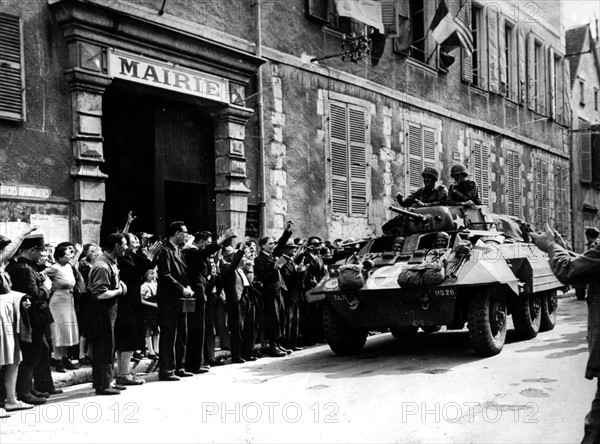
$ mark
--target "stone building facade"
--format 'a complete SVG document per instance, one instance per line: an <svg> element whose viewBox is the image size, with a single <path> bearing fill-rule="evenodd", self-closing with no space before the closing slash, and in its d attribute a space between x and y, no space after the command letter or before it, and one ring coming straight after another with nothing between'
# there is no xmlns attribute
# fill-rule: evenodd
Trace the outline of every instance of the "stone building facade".
<svg viewBox="0 0 600 444"><path fill-rule="evenodd" d="M598 213L600 207L600 144L600 113L599 108L600 78L599 41L597 35L593 38L590 24L566 30L566 44L571 73L571 104L573 116L572 161L572 187L573 229L574 247L576 251L584 251L586 244L584 233L586 227L600 227L600 221ZM592 146L595 140L596 146Z"/></svg>
<svg viewBox="0 0 600 444"><path fill-rule="evenodd" d="M192 230L206 228L218 231L232 225L252 236L279 235L287 219L295 220L297 236L318 235L325 239L378 235L398 192L408 193L421 185L421 168L432 165L441 171L441 182L448 184L450 166L463 162L480 186L484 202L493 212L508 213L540 226L547 221L570 237L569 172L570 142L569 77L559 1L540 2L535 9L509 1L446 0L449 12L471 26L474 50L471 56L458 44L438 46L428 29L439 6L439 0L377 0L375 27L381 22L380 35L372 38L382 52L380 60L370 56L356 62L326 56L339 53L344 35L366 29L360 18L339 15L340 2L332 0L209 0L190 2L179 0L33 0L25 2L7 0L2 2L4 17L21 24L22 63L11 62L13 69L23 72L24 99L21 116L8 109L0 119L2 229L11 230L21 221L35 220L85 243L122 226L129 210L138 215L133 229L161 233L169 220L184 219ZM10 105L17 108L18 93L12 93Z"/></svg>

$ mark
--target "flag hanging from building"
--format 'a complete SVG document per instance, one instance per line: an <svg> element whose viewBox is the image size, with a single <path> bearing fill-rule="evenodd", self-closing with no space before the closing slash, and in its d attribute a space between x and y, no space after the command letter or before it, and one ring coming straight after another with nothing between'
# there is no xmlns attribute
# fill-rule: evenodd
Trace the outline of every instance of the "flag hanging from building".
<svg viewBox="0 0 600 444"><path fill-rule="evenodd" d="M382 15L382 5L378 1L370 0L335 0L338 15L346 17L350 17L360 22L378 29L380 33L385 34L385 30Z"/></svg>
<svg viewBox="0 0 600 444"><path fill-rule="evenodd" d="M459 10L455 17L454 22L456 26L456 32L461 44L466 53L465 55L469 57L472 56L474 49L473 37L470 26L469 19L470 14L467 13L467 8L471 7L470 6L470 2L466 0Z"/></svg>
<svg viewBox="0 0 600 444"><path fill-rule="evenodd" d="M441 0L429 28L435 41L439 44L441 44L449 38L456 30L456 25L453 17L447 7L444 0Z"/></svg>

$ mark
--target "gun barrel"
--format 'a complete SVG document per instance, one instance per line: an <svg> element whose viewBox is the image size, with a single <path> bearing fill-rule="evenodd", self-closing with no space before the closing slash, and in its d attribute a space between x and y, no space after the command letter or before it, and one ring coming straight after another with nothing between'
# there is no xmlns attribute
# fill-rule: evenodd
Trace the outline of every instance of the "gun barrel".
<svg viewBox="0 0 600 444"><path fill-rule="evenodd" d="M424 215L423 215L406 210L397 207L391 206L388 209L391 211L401 214L405 216L414 221L418 221L422 223L426 223L428 222L428 218Z"/></svg>

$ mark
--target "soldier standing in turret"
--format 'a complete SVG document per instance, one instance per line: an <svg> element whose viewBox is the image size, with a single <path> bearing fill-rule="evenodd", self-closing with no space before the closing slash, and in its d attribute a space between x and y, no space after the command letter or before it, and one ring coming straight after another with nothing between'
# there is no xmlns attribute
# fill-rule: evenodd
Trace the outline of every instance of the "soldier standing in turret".
<svg viewBox="0 0 600 444"><path fill-rule="evenodd" d="M446 187L443 185L434 185L439 178L439 173L436 168L429 167L425 167L422 173L424 187L420 188L411 194L405 199L401 193L396 194L396 198L399 204L404 207L409 207L413 206L418 207L424 207L442 205L446 205L448 195Z"/></svg>
<svg viewBox="0 0 600 444"><path fill-rule="evenodd" d="M464 165L460 164L452 166L450 175L455 181L455 183L450 185L448 195L448 205L461 205L469 207L473 207L476 205L481 205L478 189L476 182L467 179L468 173Z"/></svg>

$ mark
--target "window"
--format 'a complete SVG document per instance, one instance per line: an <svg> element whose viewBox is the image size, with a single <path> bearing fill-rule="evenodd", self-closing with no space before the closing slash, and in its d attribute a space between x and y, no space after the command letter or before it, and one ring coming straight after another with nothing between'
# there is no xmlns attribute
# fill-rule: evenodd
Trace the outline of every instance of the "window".
<svg viewBox="0 0 600 444"><path fill-rule="evenodd" d="M506 184L507 190L507 214L511 216L521 217L521 190L520 171L521 165L520 156L518 152L510 150L507 151L506 166Z"/></svg>
<svg viewBox="0 0 600 444"><path fill-rule="evenodd" d="M549 52L549 63L550 69L549 76L550 80L549 85L549 116L559 122L563 123L564 113L564 68L564 59L560 54L556 53L554 49L550 47Z"/></svg>
<svg viewBox="0 0 600 444"><path fill-rule="evenodd" d="M328 22L329 18L329 12L328 14L329 5L327 0L307 0L308 6L306 12L309 17L319 20L323 22Z"/></svg>
<svg viewBox="0 0 600 444"><path fill-rule="evenodd" d="M472 176L478 187L480 192L480 197L483 205L489 205L489 191L490 187L489 174L489 146L485 144L480 140L473 140L471 156L472 156L472 164L473 174Z"/></svg>
<svg viewBox="0 0 600 444"><path fill-rule="evenodd" d="M408 155L409 177L409 192L415 191L423 186L422 176L421 175L425 167L429 167L436 168L436 155L435 144L436 134L434 129L417 123L408 122Z"/></svg>
<svg viewBox="0 0 600 444"><path fill-rule="evenodd" d="M472 57L472 84L483 88L487 87L486 82L485 47L485 37L484 26L485 22L484 15L484 10L474 6L472 9L472 20L471 24L472 28L473 41L474 49Z"/></svg>
<svg viewBox="0 0 600 444"><path fill-rule="evenodd" d="M580 103L583 107L585 104L585 80L581 78L578 78L579 96Z"/></svg>
<svg viewBox="0 0 600 444"><path fill-rule="evenodd" d="M592 183L592 156L591 135L589 131L585 131L591 127L589 123L579 118L579 131L578 136L579 149L581 160L581 176L580 181L584 183Z"/></svg>
<svg viewBox="0 0 600 444"><path fill-rule="evenodd" d="M568 235L568 196L567 192L568 186L568 167L561 165L555 165L555 197L556 227L560 234L564 235Z"/></svg>
<svg viewBox="0 0 600 444"><path fill-rule="evenodd" d="M505 89L507 98L516 102L518 98L518 80L516 50L515 28L513 24L505 21L504 34L504 43L505 71L506 85Z"/></svg>
<svg viewBox="0 0 600 444"><path fill-rule="evenodd" d="M7 14L0 13L0 118L4 118L12 120L25 120L25 91L23 57L22 23L19 17Z"/></svg>
<svg viewBox="0 0 600 444"><path fill-rule="evenodd" d="M540 230L544 229L546 222L547 224L549 219L548 194L548 166L547 162L540 159L535 159L535 187L536 217L537 228Z"/></svg>
<svg viewBox="0 0 600 444"><path fill-rule="evenodd" d="M599 92L598 88L594 88L594 110L597 111L599 110Z"/></svg>
<svg viewBox="0 0 600 444"><path fill-rule="evenodd" d="M336 213L340 213L350 216L367 217L367 181L366 144L366 117L364 108L353 105L341 103L331 103L329 108L330 116L330 145L331 187L331 200L332 210Z"/></svg>
<svg viewBox="0 0 600 444"><path fill-rule="evenodd" d="M426 14L424 0L410 0L410 21L411 25L410 29L411 33L411 44L409 52L409 56L421 62L425 63L427 58L426 49L427 26L425 22Z"/></svg>

